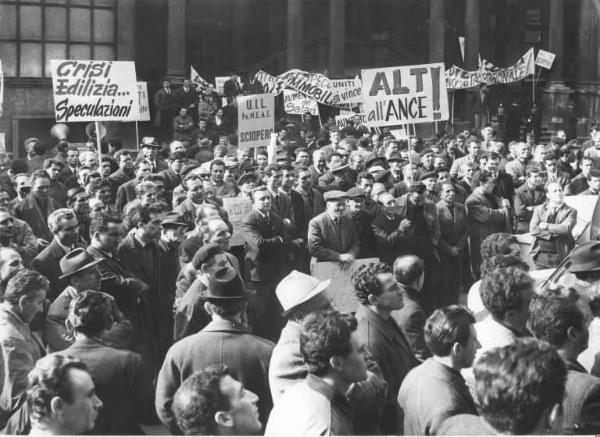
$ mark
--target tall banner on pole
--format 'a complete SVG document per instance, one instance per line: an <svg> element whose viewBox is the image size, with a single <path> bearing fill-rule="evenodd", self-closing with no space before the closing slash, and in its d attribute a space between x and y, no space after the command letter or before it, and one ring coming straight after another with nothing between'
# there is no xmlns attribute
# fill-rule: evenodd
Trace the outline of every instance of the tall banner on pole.
<svg viewBox="0 0 600 437"><path fill-rule="evenodd" d="M139 102L139 117L137 121L150 121L150 114L149 101L147 87L147 82L137 82L137 86Z"/></svg>
<svg viewBox="0 0 600 437"><path fill-rule="evenodd" d="M271 136L274 130L274 94L256 94L258 95L240 96L237 97L238 118L238 146L243 149L258 147L266 147L269 143Z"/></svg>
<svg viewBox="0 0 600 437"><path fill-rule="evenodd" d="M122 121L128 122L138 120L139 114L139 104L137 82L134 62L128 61L60 60L51 60L55 118L57 122Z"/></svg>
<svg viewBox="0 0 600 437"><path fill-rule="evenodd" d="M424 123L446 120L449 118L448 100L443 63L427 64L362 70L362 95L363 105L368 127Z"/></svg>

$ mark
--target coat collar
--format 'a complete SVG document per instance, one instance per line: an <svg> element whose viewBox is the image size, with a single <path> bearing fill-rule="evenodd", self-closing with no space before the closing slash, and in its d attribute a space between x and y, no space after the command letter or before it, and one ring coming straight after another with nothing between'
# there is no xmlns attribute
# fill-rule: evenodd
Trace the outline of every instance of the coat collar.
<svg viewBox="0 0 600 437"><path fill-rule="evenodd" d="M386 321L373 311L363 304L362 304L357 308L356 315L356 319L360 321L362 319L373 325L388 341L392 341L395 338L401 342L403 341L407 343L402 332L396 323L391 317Z"/></svg>
<svg viewBox="0 0 600 437"><path fill-rule="evenodd" d="M214 320L209 323L201 332L229 332L248 333L247 328L241 325L228 320L222 319L217 319L219 320Z"/></svg>

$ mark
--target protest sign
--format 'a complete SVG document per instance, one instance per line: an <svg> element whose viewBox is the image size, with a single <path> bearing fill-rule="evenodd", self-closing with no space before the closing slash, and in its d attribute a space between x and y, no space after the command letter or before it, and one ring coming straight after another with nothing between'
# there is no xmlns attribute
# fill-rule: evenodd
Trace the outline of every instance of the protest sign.
<svg viewBox="0 0 600 437"><path fill-rule="evenodd" d="M224 94L224 86L225 82L231 78L230 76L218 76L220 77L215 77L215 88L218 93L222 95Z"/></svg>
<svg viewBox="0 0 600 437"><path fill-rule="evenodd" d="M289 90L284 90L284 107L286 113L291 114L301 115L308 111L312 115L319 115L317 102L313 99L306 97L301 93L297 91Z"/></svg>
<svg viewBox="0 0 600 437"><path fill-rule="evenodd" d="M335 116L335 121L338 128L339 129L343 129L349 125L349 121L354 121L355 116L360 116L361 118L361 124L366 124L366 114L362 114L350 113L349 114L339 115Z"/></svg>
<svg viewBox="0 0 600 437"><path fill-rule="evenodd" d="M572 231L572 234L576 242L582 243L590 240L590 230L592 222L592 219L598 198L598 196L590 195L575 195L573 196L565 196L564 200L567 205L573 208L577 211L577 221L575 226Z"/></svg>
<svg viewBox="0 0 600 437"><path fill-rule="evenodd" d="M197 89L195 90L199 93L202 93L206 91L210 85L210 83L201 77L198 73L194 68L193 66L190 66L190 81L196 84L197 85Z"/></svg>
<svg viewBox="0 0 600 437"><path fill-rule="evenodd" d="M149 101L147 87L147 82L137 82L137 86L139 102L139 114L138 121L150 121L150 114Z"/></svg>
<svg viewBox="0 0 600 437"><path fill-rule="evenodd" d="M444 77L444 63L427 64L362 70L362 99L367 119L366 123L368 127L424 123L445 120L449 119L448 99Z"/></svg>
<svg viewBox="0 0 600 437"><path fill-rule="evenodd" d="M332 106L336 106L352 104L358 104L361 100L361 80L357 77L353 79L331 80L325 76L317 73L311 73L296 69L292 69L276 77L269 74L261 70L256 73L255 78L261 82L265 91L271 93L278 95L286 89L292 89L301 93L305 96L313 99L322 104Z"/></svg>
<svg viewBox="0 0 600 437"><path fill-rule="evenodd" d="M467 71L454 65L445 71L446 89L462 89L475 87L483 83L488 85L501 84L505 84L525 79L529 75L534 73L535 69L533 48L531 48L514 64L506 68L500 68L485 59L480 59L479 64L479 69L476 71Z"/></svg>
<svg viewBox="0 0 600 437"><path fill-rule="evenodd" d="M555 54L544 50L539 50L535 60L535 64L546 69L551 69L553 63L556 56Z"/></svg>
<svg viewBox="0 0 600 437"><path fill-rule="evenodd" d="M125 61L61 60L51 60L55 118L57 122L116 121L137 121L139 116L139 105L135 66L135 62Z"/></svg>
<svg viewBox="0 0 600 437"><path fill-rule="evenodd" d="M6 142L5 144L6 137L6 133L4 132L0 132L0 152L6 152Z"/></svg>
<svg viewBox="0 0 600 437"><path fill-rule="evenodd" d="M252 203L249 199L236 197L234 198L223 198L223 207L228 213L229 222L232 224L233 230L232 236L230 242L230 246L242 246L245 242L242 233L242 221L252 210Z"/></svg>
<svg viewBox="0 0 600 437"><path fill-rule="evenodd" d="M274 130L274 94L256 94L258 95L240 96L237 97L238 118L238 144L240 148L245 149L255 147L263 147L268 145L271 134Z"/></svg>
<svg viewBox="0 0 600 437"><path fill-rule="evenodd" d="M356 259L345 272L341 270L338 262L318 262L311 265L311 275L320 280L332 279L331 285L327 288L327 294L331 301L333 308L339 311L348 313L355 312L359 304L354 292L354 288L352 285L351 278L354 272L364 265L372 263L379 262L378 258Z"/></svg>

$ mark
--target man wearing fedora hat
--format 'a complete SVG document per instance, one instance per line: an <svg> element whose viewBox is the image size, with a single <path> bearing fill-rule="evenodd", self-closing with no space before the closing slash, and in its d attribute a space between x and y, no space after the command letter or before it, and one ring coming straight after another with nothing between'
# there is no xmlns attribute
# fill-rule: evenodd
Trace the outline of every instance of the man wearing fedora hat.
<svg viewBox="0 0 600 437"><path fill-rule="evenodd" d="M201 297L205 300L205 309L213 320L201 331L174 344L169 350L158 376L156 392L156 409L160 419L173 433L179 433L171 407L175 393L184 380L195 372L215 364L226 365L231 371L232 376L259 397L258 405L261 423L265 423L272 406L272 401L268 381L268 371L274 343L249 333L243 322L243 315L250 292L246 289L237 273L231 269L227 269L221 277L214 277L209 280L208 287Z"/></svg>
<svg viewBox="0 0 600 437"><path fill-rule="evenodd" d="M75 248L60 259L61 279L69 280L69 284L50 306L46 319L43 336L51 352L60 351L68 347L73 342L67 339L68 333L65 324L68 314L69 306L72 300L80 293L86 290L100 290L100 273L97 265L100 261L91 256L84 248Z"/></svg>
<svg viewBox="0 0 600 437"><path fill-rule="evenodd" d="M297 271L293 271L277 285L276 293L283 309L283 316L288 320L273 351L269 369L269 383L274 404L281 398L286 390L306 378L308 372L300 351L301 322L309 314L319 311L332 310L326 291L332 280L321 281L306 274ZM367 357L366 361L368 368L366 381L356 383L349 394L349 401L356 415L355 425L357 433L361 435L379 434L380 428L380 415L377 411L381 409L381 401L387 388L387 385L376 362Z"/></svg>

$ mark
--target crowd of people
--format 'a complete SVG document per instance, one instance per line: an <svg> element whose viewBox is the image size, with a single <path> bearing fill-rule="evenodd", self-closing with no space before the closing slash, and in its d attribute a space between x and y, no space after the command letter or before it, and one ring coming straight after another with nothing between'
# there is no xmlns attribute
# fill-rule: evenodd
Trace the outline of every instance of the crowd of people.
<svg viewBox="0 0 600 437"><path fill-rule="evenodd" d="M399 140L384 129L376 134L356 120L340 130L331 119L322 126L305 113L299 122L278 119L272 147L250 151L237 147L234 96L245 91L235 79L225 87L229 105L221 109L210 90L198 97L188 81L175 91L167 80L156 99L162 142L146 136L138 147L111 138L83 151L63 140L52 146L42 138L25 140L26 160L0 154L0 427L10 433L139 435L155 427L174 434L281 435L482 435L487 434L600 433L600 308L600 241L575 246L577 211L564 203L565 194L596 196L600 194L600 123L591 127L591 138L583 143L560 131L545 145L531 133L522 141L504 142L491 125L476 131ZM349 276L357 306L351 315L336 310L331 300L331 281L310 276L314 263L331 261ZM569 255L568 269L576 278L571 287L537 283L530 274L529 256L537 269L555 268ZM253 207L235 230L222 199L245 198ZM530 233L533 239L531 254L521 254L515 234ZM234 232L242 236L242 245L231 245ZM458 303L468 292L468 308ZM378 258L378 262L356 263L364 258Z"/></svg>

